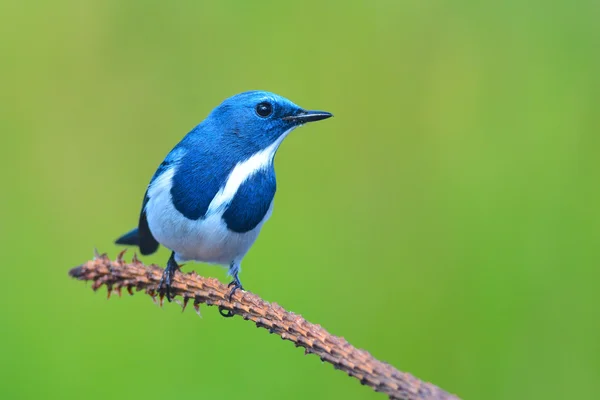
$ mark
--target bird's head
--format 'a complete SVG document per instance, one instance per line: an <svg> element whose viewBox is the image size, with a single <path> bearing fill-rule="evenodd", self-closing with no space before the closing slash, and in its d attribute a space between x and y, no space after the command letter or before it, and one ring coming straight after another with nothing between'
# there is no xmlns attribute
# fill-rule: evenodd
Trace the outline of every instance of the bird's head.
<svg viewBox="0 0 600 400"><path fill-rule="evenodd" d="M249 91L238 94L227 99L213 110L206 121L220 134L225 142L236 147L249 145L258 149L264 149L274 144L278 145L291 130L306 123L325 119L331 117L331 113L320 111L305 110L284 97L265 91Z"/></svg>

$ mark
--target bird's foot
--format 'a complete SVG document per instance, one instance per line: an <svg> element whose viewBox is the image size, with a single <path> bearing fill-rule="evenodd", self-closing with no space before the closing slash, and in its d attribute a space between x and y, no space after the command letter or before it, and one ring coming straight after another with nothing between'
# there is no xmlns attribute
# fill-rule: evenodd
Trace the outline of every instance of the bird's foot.
<svg viewBox="0 0 600 400"><path fill-rule="evenodd" d="M231 289L228 295L227 296L227 300L232 303L232 298L237 289L244 290L242 285L239 279L236 274L236 276L234 276L234 280L227 285L231 288ZM224 307L220 306L219 309L219 313L224 317L229 318L234 316L233 312L230 310L226 310Z"/></svg>
<svg viewBox="0 0 600 400"><path fill-rule="evenodd" d="M238 289L243 290L245 290L244 289L238 277L236 276L233 281L228 284L228 285L231 289L227 297L228 297L228 301L231 302L234 294Z"/></svg>
<svg viewBox="0 0 600 400"><path fill-rule="evenodd" d="M168 300L170 303L172 299L171 294L171 285L173 277L176 271L179 270L179 266L176 262L174 258L174 252L169 259L166 267L162 275L158 288L159 293L163 293L163 285L164 287L164 291Z"/></svg>

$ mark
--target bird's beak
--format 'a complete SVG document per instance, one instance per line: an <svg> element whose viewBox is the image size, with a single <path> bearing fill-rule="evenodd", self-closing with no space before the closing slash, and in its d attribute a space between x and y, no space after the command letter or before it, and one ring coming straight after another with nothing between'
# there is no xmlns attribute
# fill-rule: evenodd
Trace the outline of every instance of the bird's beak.
<svg viewBox="0 0 600 400"><path fill-rule="evenodd" d="M329 118L333 116L333 114L323 111L310 110L306 111L303 111L295 115L281 118L286 121L289 121L301 124L308 122L312 122L321 120Z"/></svg>

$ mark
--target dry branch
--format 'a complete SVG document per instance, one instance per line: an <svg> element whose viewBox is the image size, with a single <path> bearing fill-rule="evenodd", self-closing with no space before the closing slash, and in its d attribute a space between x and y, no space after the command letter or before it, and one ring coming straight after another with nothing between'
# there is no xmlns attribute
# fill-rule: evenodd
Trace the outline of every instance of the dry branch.
<svg viewBox="0 0 600 400"><path fill-rule="evenodd" d="M254 322L259 327L263 327L285 339L291 341L298 347L303 347L306 354L316 354L324 361L329 363L377 391L387 394L390 398L412 400L446 400L458 398L429 383L421 381L407 373L400 372L391 365L377 360L366 351L355 348L344 339L332 335L320 326L310 323L300 316L286 311L275 303L268 303L255 294L243 291L236 291L231 302L227 300L229 289L214 278L204 278L194 272L185 274L176 272L172 286L172 293L183 298L183 308L191 299L197 312L200 303L219 306L221 310L227 310L232 314ZM162 305L163 297L158 292L158 286L163 270L155 265L145 266L135 256L131 264L123 261L123 251L116 260L112 261L105 255L98 255L92 260L69 271L71 276L80 280L93 281L92 289L96 290L103 285L107 286L109 297L113 290L121 294L121 289L126 288L131 295L134 289L144 291L155 299L159 298Z"/></svg>

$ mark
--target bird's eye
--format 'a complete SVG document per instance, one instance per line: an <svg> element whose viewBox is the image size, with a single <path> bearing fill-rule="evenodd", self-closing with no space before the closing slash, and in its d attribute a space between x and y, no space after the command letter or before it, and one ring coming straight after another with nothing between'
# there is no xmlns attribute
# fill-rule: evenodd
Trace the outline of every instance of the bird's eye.
<svg viewBox="0 0 600 400"><path fill-rule="evenodd" d="M259 116L264 118L269 116L273 113L273 108L271 104L267 102L260 102L256 107L256 112Z"/></svg>

